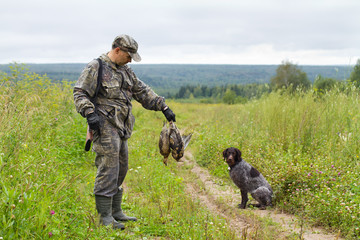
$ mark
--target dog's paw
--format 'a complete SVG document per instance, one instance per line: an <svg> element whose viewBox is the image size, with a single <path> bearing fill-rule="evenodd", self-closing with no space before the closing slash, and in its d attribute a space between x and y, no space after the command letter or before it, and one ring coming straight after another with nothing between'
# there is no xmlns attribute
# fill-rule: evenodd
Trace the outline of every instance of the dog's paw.
<svg viewBox="0 0 360 240"><path fill-rule="evenodd" d="M242 204L238 204L238 206L237 207L241 209L245 209L246 207L246 205Z"/></svg>

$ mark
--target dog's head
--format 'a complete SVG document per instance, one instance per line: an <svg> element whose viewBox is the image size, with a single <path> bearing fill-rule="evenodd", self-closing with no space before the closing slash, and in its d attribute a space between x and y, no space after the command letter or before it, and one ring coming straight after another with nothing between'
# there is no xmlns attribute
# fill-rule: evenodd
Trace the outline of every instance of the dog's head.
<svg viewBox="0 0 360 240"><path fill-rule="evenodd" d="M231 148L228 148L223 151L223 155L224 159L230 167L232 167L242 160L241 157L241 151L238 149L233 147L229 147Z"/></svg>

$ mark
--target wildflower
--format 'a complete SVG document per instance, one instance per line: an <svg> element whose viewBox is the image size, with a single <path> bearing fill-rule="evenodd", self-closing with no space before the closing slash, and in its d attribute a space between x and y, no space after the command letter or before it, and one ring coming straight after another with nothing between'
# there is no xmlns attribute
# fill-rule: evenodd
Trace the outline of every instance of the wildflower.
<svg viewBox="0 0 360 240"><path fill-rule="evenodd" d="M53 211L52 209L50 212L51 215L54 215L55 213L54 209Z"/></svg>
<svg viewBox="0 0 360 240"><path fill-rule="evenodd" d="M309 174L306 176L310 177L311 175L311 173L307 173Z"/></svg>
<svg viewBox="0 0 360 240"><path fill-rule="evenodd" d="M334 168L334 165L331 165L331 168Z"/></svg>
<svg viewBox="0 0 360 240"><path fill-rule="evenodd" d="M52 232L49 232L49 237L52 237L53 233L52 235Z"/></svg>

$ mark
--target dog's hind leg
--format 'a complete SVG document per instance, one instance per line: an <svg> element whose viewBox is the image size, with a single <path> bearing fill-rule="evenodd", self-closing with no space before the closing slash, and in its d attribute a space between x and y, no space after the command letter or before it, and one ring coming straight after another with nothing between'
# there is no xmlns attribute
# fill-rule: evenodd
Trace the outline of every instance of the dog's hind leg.
<svg viewBox="0 0 360 240"><path fill-rule="evenodd" d="M267 188L263 187L259 187L259 188L255 190L255 191L251 193L252 197L259 202L258 206L255 206L263 210L267 208L265 207L271 205L271 193Z"/></svg>
<svg viewBox="0 0 360 240"><path fill-rule="evenodd" d="M239 208L244 209L246 208L246 204L248 201L248 192L243 190L241 190L241 195L242 199L241 204L238 205Z"/></svg>

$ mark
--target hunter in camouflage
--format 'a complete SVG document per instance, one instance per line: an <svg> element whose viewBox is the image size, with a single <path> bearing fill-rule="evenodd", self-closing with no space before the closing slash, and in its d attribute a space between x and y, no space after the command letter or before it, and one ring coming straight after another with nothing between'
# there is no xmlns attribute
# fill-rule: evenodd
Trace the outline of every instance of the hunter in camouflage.
<svg viewBox="0 0 360 240"><path fill-rule="evenodd" d="M159 111L163 112L168 121L175 121L175 115L165 103L164 98L159 96L148 86L143 82L137 78L135 74L127 64L132 60L140 62L141 58L137 51L138 46L135 40L127 35L119 35L113 42L111 51L100 56L102 66L101 85L95 99L91 101L95 94L97 86L97 80L99 68L99 62L96 60L91 61L82 72L74 87L73 95L76 109L82 116L87 118L89 127L93 132L93 150L96 154L95 163L97 170L94 189L97 209L99 213L102 225L113 224L113 228L119 228L124 229L124 225L116 221L136 220L136 218L129 217L123 214L121 208L121 201L123 189L121 187L128 169L128 150L127 139L130 138L134 125L135 119L132 113L132 107L131 100L134 99L140 103L145 109Z"/></svg>

